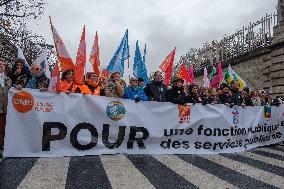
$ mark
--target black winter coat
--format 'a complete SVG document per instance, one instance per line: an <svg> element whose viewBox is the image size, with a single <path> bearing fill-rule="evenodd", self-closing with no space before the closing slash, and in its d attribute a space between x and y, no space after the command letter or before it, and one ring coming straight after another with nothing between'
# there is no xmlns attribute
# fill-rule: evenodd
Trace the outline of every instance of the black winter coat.
<svg viewBox="0 0 284 189"><path fill-rule="evenodd" d="M147 95L150 101L152 101L165 102L166 100L165 94L166 94L167 89L166 85L161 82L157 82L153 81L150 83L148 83L144 89L145 94Z"/></svg>
<svg viewBox="0 0 284 189"><path fill-rule="evenodd" d="M185 99L186 95L184 91L183 92L183 88L179 87L173 87L173 88L167 91L166 94L166 100L167 102L171 102L175 104L185 104Z"/></svg>

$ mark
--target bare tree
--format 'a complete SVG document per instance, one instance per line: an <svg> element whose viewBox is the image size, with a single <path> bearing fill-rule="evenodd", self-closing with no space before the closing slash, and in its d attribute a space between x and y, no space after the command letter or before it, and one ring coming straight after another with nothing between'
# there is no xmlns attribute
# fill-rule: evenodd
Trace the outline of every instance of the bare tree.
<svg viewBox="0 0 284 189"><path fill-rule="evenodd" d="M54 50L52 45L47 44L43 37L33 33L28 27L27 24L32 21L35 22L40 19L44 12L45 7L46 3L45 0L0 0L0 56L4 59L11 64L15 60L17 53L17 46L21 47L23 51L28 63L31 64L41 52L44 48L48 48L48 56L50 64L53 65L55 62Z"/></svg>

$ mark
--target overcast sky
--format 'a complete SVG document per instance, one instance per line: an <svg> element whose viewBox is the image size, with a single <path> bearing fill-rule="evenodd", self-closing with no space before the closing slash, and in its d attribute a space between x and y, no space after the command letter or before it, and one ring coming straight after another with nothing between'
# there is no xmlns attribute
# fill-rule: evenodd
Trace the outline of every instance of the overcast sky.
<svg viewBox="0 0 284 189"><path fill-rule="evenodd" d="M87 49L87 55L88 57L94 40L96 29L99 35L100 54L101 64L106 67L116 50L123 36L126 29L129 29L130 63L133 63L136 40L139 40L140 50L147 43L147 51L146 64L150 72L156 70L161 63L173 48L177 46L175 61L178 61L181 55L185 54L190 48L200 48L205 41L220 40L225 33L230 34L243 26L259 19L267 13L274 12L278 0L173 0L81 0L58 0L54 1L48 1L45 14L35 31L44 36L49 43L53 45L53 41L49 23L48 16L52 17L54 25L63 39L72 58L75 60L83 25L86 25Z"/></svg>

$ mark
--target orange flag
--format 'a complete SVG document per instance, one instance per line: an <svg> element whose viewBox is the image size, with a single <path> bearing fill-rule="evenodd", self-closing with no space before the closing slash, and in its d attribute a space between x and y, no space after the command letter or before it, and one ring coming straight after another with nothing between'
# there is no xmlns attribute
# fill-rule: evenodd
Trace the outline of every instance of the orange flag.
<svg viewBox="0 0 284 189"><path fill-rule="evenodd" d="M176 48L174 48L174 50L170 53L159 67L162 71L163 72L165 73L165 77L164 81L167 86L171 84L170 83L172 72L174 60L175 52Z"/></svg>
<svg viewBox="0 0 284 189"><path fill-rule="evenodd" d="M54 42L58 58L59 62L60 62L61 70L64 71L68 69L74 70L74 64L65 46L63 41L56 30L52 23L51 18L50 16L51 31L52 30Z"/></svg>
<svg viewBox="0 0 284 189"><path fill-rule="evenodd" d="M98 75L100 74L99 69L100 64L99 53L98 37L97 31L96 34L94 44L92 48L92 49L89 61L91 61L89 62L93 65L93 69L94 73L96 73Z"/></svg>
<svg viewBox="0 0 284 189"><path fill-rule="evenodd" d="M51 76L51 79L48 90L54 92L60 91L60 73L58 63L58 62L57 60L53 71L53 72Z"/></svg>
<svg viewBox="0 0 284 189"><path fill-rule="evenodd" d="M85 25L82 33L80 42L77 54L75 67L74 74L74 80L76 84L82 85L84 82L84 70L86 62L86 48L85 31Z"/></svg>
<svg viewBox="0 0 284 189"><path fill-rule="evenodd" d="M177 76L181 78L187 83L192 83L192 79L190 77L186 68L185 64L182 64L180 67L180 69L177 75Z"/></svg>

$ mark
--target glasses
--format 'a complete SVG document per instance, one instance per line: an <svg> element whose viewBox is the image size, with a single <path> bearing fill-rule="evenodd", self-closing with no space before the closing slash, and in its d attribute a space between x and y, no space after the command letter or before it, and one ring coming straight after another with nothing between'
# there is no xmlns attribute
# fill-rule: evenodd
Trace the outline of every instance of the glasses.
<svg viewBox="0 0 284 189"><path fill-rule="evenodd" d="M32 68L32 69L37 71L41 71L41 69L39 68Z"/></svg>

